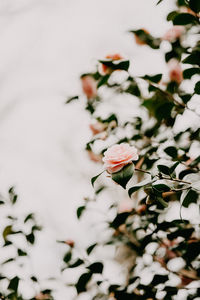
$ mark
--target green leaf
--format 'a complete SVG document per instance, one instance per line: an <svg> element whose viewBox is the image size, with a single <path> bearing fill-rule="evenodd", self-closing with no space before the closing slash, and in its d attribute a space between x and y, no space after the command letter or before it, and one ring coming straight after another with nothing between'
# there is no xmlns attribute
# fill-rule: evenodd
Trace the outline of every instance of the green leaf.
<svg viewBox="0 0 200 300"><path fill-rule="evenodd" d="M166 154L167 154L174 159L177 158L178 153L176 148L172 146L170 146L164 149L164 150Z"/></svg>
<svg viewBox="0 0 200 300"><path fill-rule="evenodd" d="M192 10L197 13L199 13L200 11L200 1L198 0L189 0L189 5Z"/></svg>
<svg viewBox="0 0 200 300"><path fill-rule="evenodd" d="M97 245L97 243L94 244L90 246L86 249L87 254L90 255L90 254Z"/></svg>
<svg viewBox="0 0 200 300"><path fill-rule="evenodd" d="M165 192L170 191L170 187L164 184L154 184L156 185L152 185L152 188L157 191L163 193L161 192Z"/></svg>
<svg viewBox="0 0 200 300"><path fill-rule="evenodd" d="M129 212L123 212L125 213L121 213L117 215L110 225L111 227L117 229L120 225L124 224L126 220L130 214Z"/></svg>
<svg viewBox="0 0 200 300"><path fill-rule="evenodd" d="M86 208L86 206L80 206L79 208L78 206L77 213L77 218L79 219L81 216L83 212Z"/></svg>
<svg viewBox="0 0 200 300"><path fill-rule="evenodd" d="M199 162L200 164L200 154L199 156L195 158L196 159L192 161L189 166L194 167L192 166L196 166Z"/></svg>
<svg viewBox="0 0 200 300"><path fill-rule="evenodd" d="M33 233L28 234L30 235L26 235L26 237L27 241L31 244L34 244L35 240L35 237Z"/></svg>
<svg viewBox="0 0 200 300"><path fill-rule="evenodd" d="M142 181L129 189L128 192L130 198L132 194L142 188L152 183L153 181L150 179L145 179L147 180Z"/></svg>
<svg viewBox="0 0 200 300"><path fill-rule="evenodd" d="M176 168L179 164L179 162L175 162L170 168L170 174L172 174L175 170Z"/></svg>
<svg viewBox="0 0 200 300"><path fill-rule="evenodd" d="M34 218L34 214L33 213L29 213L31 214L28 214L24 220L24 224L25 223L29 220L32 220Z"/></svg>
<svg viewBox="0 0 200 300"><path fill-rule="evenodd" d="M7 240L7 236L13 233L12 226L13 225L8 225L8 227L7 225L3 231L3 234L2 234L5 242Z"/></svg>
<svg viewBox="0 0 200 300"><path fill-rule="evenodd" d="M101 174L103 174L104 171L102 172L97 175L93 177L92 176L91 183L94 188L94 184L95 182Z"/></svg>
<svg viewBox="0 0 200 300"><path fill-rule="evenodd" d="M17 252L18 252L18 256L27 256L27 253L21 249L18 249Z"/></svg>
<svg viewBox="0 0 200 300"><path fill-rule="evenodd" d="M169 167L168 167L164 165L157 165L157 167L159 171L160 172L166 175L169 175L170 174L170 170Z"/></svg>
<svg viewBox="0 0 200 300"><path fill-rule="evenodd" d="M65 104L67 104L75 100L79 99L79 96L72 96L74 97L70 97L66 100Z"/></svg>
<svg viewBox="0 0 200 300"><path fill-rule="evenodd" d="M199 65L200 67L200 51L193 51L192 53L185 58L182 62L186 64L197 65Z"/></svg>
<svg viewBox="0 0 200 300"><path fill-rule="evenodd" d="M87 267L94 275L94 273L97 274L101 274L103 271L103 264L100 262L96 262Z"/></svg>
<svg viewBox="0 0 200 300"><path fill-rule="evenodd" d="M109 74L106 75L101 77L98 83L97 88L98 88L106 84L107 84L107 82L110 76Z"/></svg>
<svg viewBox="0 0 200 300"><path fill-rule="evenodd" d="M176 15L173 20L173 24L176 25L183 25L194 24L198 24L198 19L194 16L192 14L186 13L183 13Z"/></svg>
<svg viewBox="0 0 200 300"><path fill-rule="evenodd" d="M198 194L194 191L192 189L188 191L184 199L183 198L182 206L187 207L192 203L196 203L198 198Z"/></svg>
<svg viewBox="0 0 200 300"><path fill-rule="evenodd" d="M15 276L15 277L11 279L9 284L8 287L9 290L12 290L17 293L19 282L19 277Z"/></svg>
<svg viewBox="0 0 200 300"><path fill-rule="evenodd" d="M89 281L91 278L92 277L92 273L90 272L86 273L85 273L81 275L78 281L75 285L77 292L79 295L81 292L85 292L86 290L86 286Z"/></svg>
<svg viewBox="0 0 200 300"><path fill-rule="evenodd" d="M140 78L146 79L144 80L148 80L155 83L159 83L162 78L162 74L158 74L154 75L150 75L152 76L146 75Z"/></svg>
<svg viewBox="0 0 200 300"><path fill-rule="evenodd" d="M200 81L198 81L195 85L194 92L199 95L200 95Z"/></svg>
<svg viewBox="0 0 200 300"><path fill-rule="evenodd" d="M71 260L72 256L72 252L70 251L68 252L64 255L63 260L66 264L67 263Z"/></svg>
<svg viewBox="0 0 200 300"><path fill-rule="evenodd" d="M192 77L193 76L199 74L200 74L200 68L188 68L190 69L186 69L183 71L183 75L184 79L191 79Z"/></svg>
<svg viewBox="0 0 200 300"><path fill-rule="evenodd" d="M131 162L131 164L129 164L124 167L119 171L115 173L114 173L111 175L113 180L120 185L125 189L128 182L131 178L133 174L134 170L134 166Z"/></svg>
<svg viewBox="0 0 200 300"><path fill-rule="evenodd" d="M68 265L68 268L75 268L79 266L85 262L81 259L77 259L74 263Z"/></svg>
<svg viewBox="0 0 200 300"><path fill-rule="evenodd" d="M177 11L174 11L170 12L167 16L167 21L172 21L170 20L174 21L173 20L178 14L178 12Z"/></svg>

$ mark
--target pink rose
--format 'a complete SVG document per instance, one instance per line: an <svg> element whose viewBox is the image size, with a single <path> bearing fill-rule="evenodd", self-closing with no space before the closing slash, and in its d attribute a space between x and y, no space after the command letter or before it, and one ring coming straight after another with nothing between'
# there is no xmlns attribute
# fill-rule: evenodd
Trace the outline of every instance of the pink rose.
<svg viewBox="0 0 200 300"><path fill-rule="evenodd" d="M171 61L170 59L169 66L169 76L170 80L179 84L183 81L183 75L181 67L178 61L173 59Z"/></svg>
<svg viewBox="0 0 200 300"><path fill-rule="evenodd" d="M97 123L91 124L89 126L93 134L94 135L98 134L102 132L106 129L106 125L105 124L100 122L95 122Z"/></svg>
<svg viewBox="0 0 200 300"><path fill-rule="evenodd" d="M112 146L106 151L105 151L103 160L105 169L110 173L114 173L119 171L120 170L126 165L130 163L134 160L137 160L138 158L137 150L136 148L125 143L121 143L123 144L117 144Z"/></svg>
<svg viewBox="0 0 200 300"><path fill-rule="evenodd" d="M177 26L179 25L175 26L174 26L167 31L164 35L162 39L162 40L166 40L170 42L174 42L183 34L185 30L183 26Z"/></svg>
<svg viewBox="0 0 200 300"><path fill-rule="evenodd" d="M86 76L81 77L82 87L84 93L87 97L89 99L95 98L97 95L97 84L95 80L92 76L88 75L84 75Z"/></svg>

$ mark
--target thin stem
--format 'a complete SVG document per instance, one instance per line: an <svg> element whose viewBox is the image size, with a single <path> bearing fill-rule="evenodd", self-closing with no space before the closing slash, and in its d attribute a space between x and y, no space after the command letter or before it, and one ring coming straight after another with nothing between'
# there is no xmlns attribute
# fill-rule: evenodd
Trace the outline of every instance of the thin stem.
<svg viewBox="0 0 200 300"><path fill-rule="evenodd" d="M136 171L142 172L147 174L151 174L150 175L152 174L148 171L143 170L138 168L135 168Z"/></svg>

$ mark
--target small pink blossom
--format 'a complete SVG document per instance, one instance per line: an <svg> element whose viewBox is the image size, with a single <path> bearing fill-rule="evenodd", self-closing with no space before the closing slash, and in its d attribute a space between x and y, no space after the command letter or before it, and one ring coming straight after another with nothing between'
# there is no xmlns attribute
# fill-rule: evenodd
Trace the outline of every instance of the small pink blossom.
<svg viewBox="0 0 200 300"><path fill-rule="evenodd" d="M39 293L39 294L35 296L35 299L40 300L46 300L50 299L50 295L48 294Z"/></svg>
<svg viewBox="0 0 200 300"><path fill-rule="evenodd" d="M102 162L102 155L101 154L97 154L95 153L91 150L87 150L88 155L91 161L99 163L100 162Z"/></svg>
<svg viewBox="0 0 200 300"><path fill-rule="evenodd" d="M171 61L170 59L169 66L169 76L170 80L179 84L183 81L183 74L182 69L178 61L173 59Z"/></svg>
<svg viewBox="0 0 200 300"><path fill-rule="evenodd" d="M118 209L118 213L131 212L133 209L133 204L131 200L126 200L128 199L121 201L119 204Z"/></svg>
<svg viewBox="0 0 200 300"><path fill-rule="evenodd" d="M72 248L74 247L75 242L72 240L69 239L65 241L65 245L66 244Z"/></svg>
<svg viewBox="0 0 200 300"><path fill-rule="evenodd" d="M106 125L105 124L100 122L95 122L97 123L91 124L89 126L93 134L94 135L98 134L102 132L106 129Z"/></svg>
<svg viewBox="0 0 200 300"><path fill-rule="evenodd" d="M120 170L126 165L130 163L134 160L137 160L138 158L137 149L134 147L126 143L121 143L123 144L117 144L112 146L106 151L105 151L103 160L105 169L110 173L114 173L119 171Z"/></svg>
<svg viewBox="0 0 200 300"><path fill-rule="evenodd" d="M183 26L177 26L179 25L175 26L174 26L167 31L164 35L162 39L165 40L169 41L170 42L174 42L183 34L185 30Z"/></svg>
<svg viewBox="0 0 200 300"><path fill-rule="evenodd" d="M111 74L113 70L109 67L104 64L101 64L99 70L100 74L104 75L109 74ZM112 60L110 61L115 61L123 59L123 58L120 54L116 53L117 54L110 54L105 57L107 59Z"/></svg>
<svg viewBox="0 0 200 300"><path fill-rule="evenodd" d="M87 97L89 99L95 98L97 95L97 85L96 81L93 77L89 75L86 75L81 78L82 88L84 93Z"/></svg>

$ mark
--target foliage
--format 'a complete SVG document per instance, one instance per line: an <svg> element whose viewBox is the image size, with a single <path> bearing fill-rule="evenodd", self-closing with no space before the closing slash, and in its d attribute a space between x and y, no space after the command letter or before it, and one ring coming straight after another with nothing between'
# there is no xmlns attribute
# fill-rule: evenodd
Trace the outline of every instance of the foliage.
<svg viewBox="0 0 200 300"><path fill-rule="evenodd" d="M169 68L168 80L162 79L167 76L161 73L138 76L133 76L130 70L131 62L118 55L109 56L105 59L99 60L96 70L87 74L96 81L96 91L93 85L88 98L88 89L83 88L86 98L86 109L91 115L93 136L86 146L86 150L93 161L99 162L109 146L116 144L127 143L134 146L138 149L139 159L134 164L128 164L116 173L111 174L107 173L109 179L104 177L104 185L99 186L103 168L99 167L100 174L92 178L92 184L95 189L94 198L86 198L84 203L77 211L77 217L82 218L93 202L103 197L106 187L111 185L113 189L118 189L117 182L132 201L132 208L120 211L116 208L118 204L116 199L111 199L111 204L107 213L107 241L98 234L97 241L86 249L84 255L77 255L76 248L71 248L68 254L64 259L65 266L63 271L69 268L79 268L82 273L74 284L78 295L89 290L92 300L121 299L173 299L183 291L187 294L185 299L195 299L200 293L199 285L200 277L200 245L199 226L190 214L192 209L199 211L200 175L200 158L199 154L200 144L200 116L196 104L199 100L200 88L199 76L200 72L200 44L199 40L200 26L199 17L200 9L198 0L183 1L179 0L177 4L177 9L169 13L167 18L173 29L171 34L164 38L155 37L144 29L129 31L135 36L137 44L162 52L162 49L169 49L162 55ZM121 245L125 249L129 249L133 255L128 265L124 282L113 283L113 279L108 277L104 271L106 261L99 261L97 253L103 247L112 247L116 249ZM120 99L125 107L127 95L133 100L137 114L122 121L120 112L101 116L99 108L107 105L109 94L112 99ZM196 124L190 125L185 130L180 127L185 121L188 114L197 120ZM102 146L97 154L98 145ZM129 110L134 112L132 105ZM169 216L173 211L175 216ZM164 43L169 45L163 48ZM184 209L184 218L181 216ZM174 67L170 69L175 61Z"/></svg>

